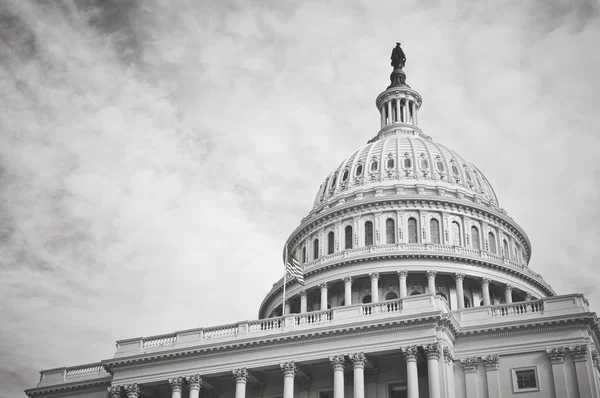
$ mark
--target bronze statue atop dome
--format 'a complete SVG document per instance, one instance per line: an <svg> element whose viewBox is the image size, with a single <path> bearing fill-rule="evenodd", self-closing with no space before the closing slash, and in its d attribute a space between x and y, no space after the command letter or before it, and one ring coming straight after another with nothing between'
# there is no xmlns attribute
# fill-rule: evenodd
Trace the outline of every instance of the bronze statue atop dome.
<svg viewBox="0 0 600 398"><path fill-rule="evenodd" d="M391 66L393 66L395 70L396 69L400 68L401 69L405 66L406 58L405 54L402 49L400 45L402 44L398 42L397 42L395 47L392 52L391 57Z"/></svg>

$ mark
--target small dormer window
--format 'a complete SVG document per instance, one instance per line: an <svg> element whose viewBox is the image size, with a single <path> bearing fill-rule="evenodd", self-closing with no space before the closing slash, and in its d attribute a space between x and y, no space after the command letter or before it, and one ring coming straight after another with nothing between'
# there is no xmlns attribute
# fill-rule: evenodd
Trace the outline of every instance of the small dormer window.
<svg viewBox="0 0 600 398"><path fill-rule="evenodd" d="M345 182L348 180L349 175L349 171L347 170L345 170L342 176L342 181Z"/></svg>
<svg viewBox="0 0 600 398"><path fill-rule="evenodd" d="M362 164L359 164L356 169L356 176L358 177L362 175L363 173L363 168Z"/></svg>
<svg viewBox="0 0 600 398"><path fill-rule="evenodd" d="M395 162L393 158L389 158L387 161L387 168L389 169L393 169L395 166Z"/></svg>
<svg viewBox="0 0 600 398"><path fill-rule="evenodd" d="M371 164L371 171L373 172L378 170L378 161L373 161Z"/></svg>

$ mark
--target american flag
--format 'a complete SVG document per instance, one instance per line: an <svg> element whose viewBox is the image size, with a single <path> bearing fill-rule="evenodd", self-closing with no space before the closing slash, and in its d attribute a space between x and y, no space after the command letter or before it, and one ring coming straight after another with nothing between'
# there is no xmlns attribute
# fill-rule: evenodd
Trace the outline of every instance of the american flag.
<svg viewBox="0 0 600 398"><path fill-rule="evenodd" d="M287 274L291 275L294 278L302 285L305 285L304 279L303 272L299 262L294 256L293 253L288 251L287 245L286 244L284 255L284 261Z"/></svg>

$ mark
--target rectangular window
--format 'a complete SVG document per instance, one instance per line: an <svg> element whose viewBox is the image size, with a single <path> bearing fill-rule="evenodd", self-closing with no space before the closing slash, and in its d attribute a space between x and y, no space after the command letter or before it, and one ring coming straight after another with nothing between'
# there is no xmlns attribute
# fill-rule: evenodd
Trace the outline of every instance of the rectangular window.
<svg viewBox="0 0 600 398"><path fill-rule="evenodd" d="M513 384L513 388L514 392L518 392L539 391L539 383L537 373L537 367L533 367L515 368L511 369L512 373Z"/></svg>

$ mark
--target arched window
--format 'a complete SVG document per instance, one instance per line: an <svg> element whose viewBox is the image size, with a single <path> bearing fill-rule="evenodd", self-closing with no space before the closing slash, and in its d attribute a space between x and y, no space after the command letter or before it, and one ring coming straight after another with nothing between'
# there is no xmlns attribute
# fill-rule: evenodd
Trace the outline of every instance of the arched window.
<svg viewBox="0 0 600 398"><path fill-rule="evenodd" d="M347 170L346 169L343 173L342 177L342 181L345 182L348 180L349 175L349 171Z"/></svg>
<svg viewBox="0 0 600 398"><path fill-rule="evenodd" d="M370 220L364 223L365 229L365 246L368 246L373 245L373 224Z"/></svg>
<svg viewBox="0 0 600 398"><path fill-rule="evenodd" d="M488 235L489 248L491 253L497 254L497 247L496 243L495 236L492 232L489 232Z"/></svg>
<svg viewBox="0 0 600 398"><path fill-rule="evenodd" d="M474 226L471 227L471 232L472 248L478 250L482 249L481 248L480 241L480 237L478 228Z"/></svg>
<svg viewBox="0 0 600 398"><path fill-rule="evenodd" d="M405 158L404 161L404 168L408 168L407 169L412 167L412 160L409 158Z"/></svg>
<svg viewBox="0 0 600 398"><path fill-rule="evenodd" d="M508 243L506 239L504 239L503 242L503 249L504 253L502 254L506 257L509 257L510 255L508 245Z"/></svg>
<svg viewBox="0 0 600 398"><path fill-rule="evenodd" d="M388 292L385 296L385 300L393 300L398 298L398 295L394 292Z"/></svg>
<svg viewBox="0 0 600 398"><path fill-rule="evenodd" d="M319 255L319 241L318 239L314 239L313 244L313 259L317 259Z"/></svg>
<svg viewBox="0 0 600 398"><path fill-rule="evenodd" d="M328 254L332 254L334 251L334 232L332 231L331 230L328 234Z"/></svg>
<svg viewBox="0 0 600 398"><path fill-rule="evenodd" d="M457 221L453 221L452 224L452 244L458 246L462 245L461 244L461 237L460 226Z"/></svg>
<svg viewBox="0 0 600 398"><path fill-rule="evenodd" d="M371 295L367 295L363 297L362 302L364 304L371 303L372 301Z"/></svg>
<svg viewBox="0 0 600 398"><path fill-rule="evenodd" d="M395 223L393 219L389 217L386 221L386 242L387 244L391 244L395 243Z"/></svg>
<svg viewBox="0 0 600 398"><path fill-rule="evenodd" d="M387 161L387 168L389 169L393 169L395 167L395 163L393 158L389 158Z"/></svg>
<svg viewBox="0 0 600 398"><path fill-rule="evenodd" d="M518 260L517 253L517 249L518 248L514 247L513 254L513 260L517 261Z"/></svg>
<svg viewBox="0 0 600 398"><path fill-rule="evenodd" d="M363 172L363 168L362 164L359 164L356 169L356 176L359 177L361 176Z"/></svg>
<svg viewBox="0 0 600 398"><path fill-rule="evenodd" d="M305 245L302 249L302 255L301 262L304 263L307 261L306 256L306 249Z"/></svg>
<svg viewBox="0 0 600 398"><path fill-rule="evenodd" d="M438 244L440 243L440 237L439 222L437 219L433 218L430 221L430 237L431 243Z"/></svg>
<svg viewBox="0 0 600 398"><path fill-rule="evenodd" d="M411 217L411 218L408 219L408 242L411 243L418 243L417 219Z"/></svg>
<svg viewBox="0 0 600 398"><path fill-rule="evenodd" d="M436 163L437 170L441 173L444 172L444 164L441 160L437 160Z"/></svg>
<svg viewBox="0 0 600 398"><path fill-rule="evenodd" d="M373 161L371 164L371 171L374 172L378 170L378 163L377 161Z"/></svg>
<svg viewBox="0 0 600 398"><path fill-rule="evenodd" d="M345 227L345 249L352 249L353 245L353 229L351 225L349 225Z"/></svg>

